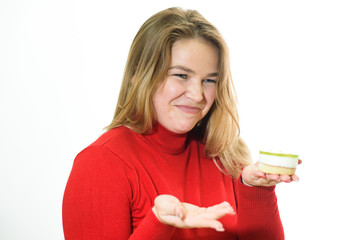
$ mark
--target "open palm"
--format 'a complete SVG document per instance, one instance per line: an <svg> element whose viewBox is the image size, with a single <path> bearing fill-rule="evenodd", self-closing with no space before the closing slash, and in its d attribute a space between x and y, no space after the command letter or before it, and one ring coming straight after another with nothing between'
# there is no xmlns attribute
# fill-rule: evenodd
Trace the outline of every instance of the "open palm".
<svg viewBox="0 0 360 240"><path fill-rule="evenodd" d="M175 197L171 195L159 195L155 200L155 205L153 208L153 212L162 223L180 228L212 228L218 231L224 231L223 225L217 220L226 215L231 214L235 214L234 210L229 203L225 202L213 206L207 207L200 207L192 204L181 202Z"/></svg>

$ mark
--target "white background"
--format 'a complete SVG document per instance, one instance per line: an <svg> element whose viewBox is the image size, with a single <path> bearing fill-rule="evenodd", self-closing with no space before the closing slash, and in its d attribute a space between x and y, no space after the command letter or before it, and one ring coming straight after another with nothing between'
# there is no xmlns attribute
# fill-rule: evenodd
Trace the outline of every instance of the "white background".
<svg viewBox="0 0 360 240"><path fill-rule="evenodd" d="M238 94L242 135L252 150L255 161L260 148L284 149L300 155L304 162L298 169L300 183L282 184L277 187L279 206L287 239L354 239L358 237L359 195L358 179L360 134L359 118L360 42L360 9L358 1L283 0L243 1L185 1L155 0L151 1L67 0L60 1L38 0L0 0L0 236L1 240L48 240L63 239L61 213L62 195L75 155L99 136L112 119L128 50L132 40L142 23L153 14L168 7L177 6L198 10L219 29L230 47L232 70Z"/></svg>

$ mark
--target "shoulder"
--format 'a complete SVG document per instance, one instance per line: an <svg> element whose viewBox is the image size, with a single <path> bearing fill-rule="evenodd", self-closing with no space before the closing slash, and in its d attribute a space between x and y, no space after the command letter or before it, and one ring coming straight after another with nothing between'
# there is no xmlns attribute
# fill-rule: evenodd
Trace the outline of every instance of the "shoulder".
<svg viewBox="0 0 360 240"><path fill-rule="evenodd" d="M130 165L120 156L114 153L108 146L117 136L123 130L119 129L115 131L109 131L104 134L92 144L83 150L75 157L66 188L67 190L68 196L78 196L80 195L87 198L92 194L107 194L111 191L111 196L120 198L129 201L131 198L133 190L138 184L138 178L134 172L134 168Z"/></svg>
<svg viewBox="0 0 360 240"><path fill-rule="evenodd" d="M87 147L77 154L74 164L76 164L76 162L91 166L103 167L101 165L105 165L109 167L116 165L120 165L127 164L123 160L121 152L126 151L123 149L128 149L128 144L133 145L133 142L138 141L138 134L132 131L126 127L117 127L106 132L100 136L100 137Z"/></svg>
<svg viewBox="0 0 360 240"><path fill-rule="evenodd" d="M130 192L133 187L137 185L138 181L135 168L123 155L118 154L121 149L122 144L133 132L126 128L120 127L109 131L100 136L97 140L77 154L74 160L70 176L69 181L73 182L77 182L82 185L91 184L95 183L99 185L103 184L114 184L122 189L126 192ZM119 148L118 152L115 152L116 148Z"/></svg>
<svg viewBox="0 0 360 240"><path fill-rule="evenodd" d="M90 149L101 149L104 151L109 151L116 155L121 156L125 153L133 150L137 146L141 145L142 140L141 135L124 126L119 127L115 128L108 131L103 134L95 141L82 151L87 151Z"/></svg>
<svg viewBox="0 0 360 240"><path fill-rule="evenodd" d="M138 134L128 128L124 126L120 126L120 127L115 128L108 131L101 135L97 140L92 143L89 147L100 146L112 146L113 144L126 142L136 137Z"/></svg>

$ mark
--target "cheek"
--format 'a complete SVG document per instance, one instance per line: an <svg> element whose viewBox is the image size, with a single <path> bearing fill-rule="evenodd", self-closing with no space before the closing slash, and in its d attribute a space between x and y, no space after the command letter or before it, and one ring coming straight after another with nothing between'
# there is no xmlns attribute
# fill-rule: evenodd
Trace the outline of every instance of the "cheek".
<svg viewBox="0 0 360 240"><path fill-rule="evenodd" d="M211 88L206 90L204 95L205 95L206 100L207 104L212 105L216 97L216 88Z"/></svg>
<svg viewBox="0 0 360 240"><path fill-rule="evenodd" d="M153 97L153 103L155 110L156 115L159 117L160 112L162 111L163 107L162 103L164 102L163 99L163 92L161 88L159 89L157 89Z"/></svg>
<svg viewBox="0 0 360 240"><path fill-rule="evenodd" d="M183 90L183 86L181 82L173 78L169 78L166 82L164 86L166 87L164 87L169 94L174 95L181 91L182 88Z"/></svg>
<svg viewBox="0 0 360 240"><path fill-rule="evenodd" d="M166 83L158 89L156 91L153 98L153 102L155 109L158 115L161 112L168 111L172 101L173 100L178 96L178 89L180 89L172 84L168 84L168 82L164 82Z"/></svg>
<svg viewBox="0 0 360 240"><path fill-rule="evenodd" d="M168 103L170 103L174 100L180 97L183 93L183 86L175 81L169 80L165 83L163 90L162 88L162 94L163 98L162 100Z"/></svg>

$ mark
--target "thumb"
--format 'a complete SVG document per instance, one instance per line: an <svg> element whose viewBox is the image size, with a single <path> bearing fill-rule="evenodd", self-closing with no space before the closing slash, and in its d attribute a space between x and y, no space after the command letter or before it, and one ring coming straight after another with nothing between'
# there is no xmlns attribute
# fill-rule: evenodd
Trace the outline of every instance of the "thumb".
<svg viewBox="0 0 360 240"><path fill-rule="evenodd" d="M155 198L154 204L155 211L156 211L158 215L157 216L158 218L162 216L169 215L177 216L181 218L183 217L184 210L180 200L175 197L171 195L159 195L159 196Z"/></svg>

